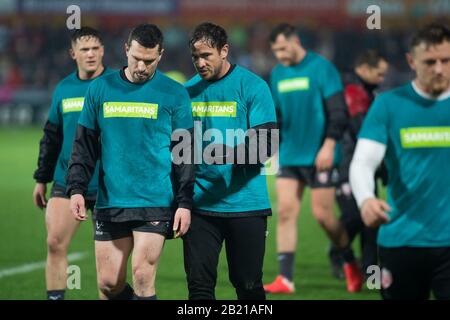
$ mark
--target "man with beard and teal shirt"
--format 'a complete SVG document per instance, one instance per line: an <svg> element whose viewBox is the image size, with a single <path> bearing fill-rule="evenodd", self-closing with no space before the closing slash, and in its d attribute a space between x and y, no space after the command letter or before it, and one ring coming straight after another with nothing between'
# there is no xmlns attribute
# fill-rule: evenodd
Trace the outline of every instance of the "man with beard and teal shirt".
<svg viewBox="0 0 450 320"><path fill-rule="evenodd" d="M377 240L381 269L382 298L387 299L408 299L413 300L428 299L432 290L436 299L450 300L450 171L448 166L450 158L450 28L440 24L431 24L421 29L413 36L407 60L411 68L416 73L414 80L402 86L378 95L370 108L358 137L356 148L350 168L350 182L364 222L369 227L380 227ZM387 195L387 202L376 197L375 192L375 173L383 158L388 172Z"/></svg>
<svg viewBox="0 0 450 320"><path fill-rule="evenodd" d="M102 299L121 299L156 300L155 280L158 263L165 239L173 229L176 238L184 235L189 227L194 179L193 163L172 162L173 137L180 132L187 133L190 148L192 135L188 132L193 126L189 97L185 88L158 71L157 67L163 53L163 35L157 26L143 23L132 30L125 45L128 65L121 70L91 83L86 95L83 110L80 118L69 167L67 193L71 195L71 209L77 220L87 220L84 198L90 178L94 170L95 163L99 158L99 189L93 217L95 224L95 247L98 287ZM132 254L133 289L126 283L128 258Z"/></svg>
<svg viewBox="0 0 450 320"><path fill-rule="evenodd" d="M34 178L37 182L33 194L33 199L36 206L40 208L46 208L47 246L46 280L47 298L53 300L64 299L67 275L66 271L68 266L67 253L71 240L79 226L79 221L76 221L70 211L70 204L69 197L65 195L66 184L65 179L78 121L83 105L84 97L88 87L92 81L100 76L109 74L113 71L104 67L102 61L104 50L100 34L95 30L89 27L83 27L73 32L71 39L71 47L70 52L72 59L76 61L77 70L62 80L55 89L47 121L44 128L44 135L40 142L38 168L34 174ZM87 191L87 208L92 209L95 201L98 183L98 175L97 170L92 178ZM46 184L53 181L50 198L47 203L46 196Z"/></svg>
<svg viewBox="0 0 450 320"><path fill-rule="evenodd" d="M267 218L271 213L265 177L260 173L264 160L272 154L271 141L276 140L276 114L269 88L261 78L241 66L231 64L228 60L229 47L225 30L220 26L209 23L203 23L196 27L190 40L190 45L193 62L198 74L185 84L192 102L192 113L195 121L196 145L202 156L201 163L196 162L196 178L191 228L184 238L185 267L188 283L189 299L215 299L215 288L217 276L217 265L223 242L225 242L230 281L235 288L238 299L266 299L262 281L262 272L267 223Z"/></svg>
<svg viewBox="0 0 450 320"><path fill-rule="evenodd" d="M295 258L297 242L297 220L300 211L302 198L306 186L311 187L311 207L313 215L335 247L339 249L345 261L343 269L346 277L348 291L353 292L361 290L362 277L349 244L349 238L342 223L334 213L335 191L339 178L337 169L340 153L339 143L347 126L347 109L344 98L342 81L334 65L323 57L303 47L296 29L291 25L284 23L273 28L270 37L271 48L279 63L273 69L271 75L271 88L279 116L280 134L279 171L276 181L278 204L277 239L277 247L279 266L279 274L273 282L264 286L267 292L275 294L280 293L291 294L295 292L293 273L295 268Z"/></svg>

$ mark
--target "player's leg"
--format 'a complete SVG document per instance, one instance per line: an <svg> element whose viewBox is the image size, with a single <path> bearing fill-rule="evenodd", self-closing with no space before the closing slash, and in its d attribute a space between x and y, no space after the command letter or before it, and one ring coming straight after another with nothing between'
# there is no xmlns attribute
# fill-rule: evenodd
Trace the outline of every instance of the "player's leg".
<svg viewBox="0 0 450 320"><path fill-rule="evenodd" d="M363 273L367 279L368 274L367 273L367 268L372 265L379 265L378 256L378 247L377 242L378 228L370 228L363 225L360 236L361 236L361 241L362 257L361 262Z"/></svg>
<svg viewBox="0 0 450 320"><path fill-rule="evenodd" d="M225 234L225 241L230 280L236 290L238 300L265 300L265 293L262 282L263 271L262 273L265 247L267 224L267 217L255 216L257 217L230 218L227 222Z"/></svg>
<svg viewBox="0 0 450 320"><path fill-rule="evenodd" d="M97 275L97 282L99 290L100 299L131 300L133 296L133 290L130 285L126 282L128 258L131 252L133 245L133 241L131 229L128 222L116 223L96 220L94 223L95 231L95 248Z"/></svg>
<svg viewBox="0 0 450 320"><path fill-rule="evenodd" d="M183 237L184 262L188 285L189 295L189 300L211 300L215 299L215 288L217 276L217 268L219 256L223 241L222 226L224 218L202 216L194 212L191 216L191 223L189 231Z"/></svg>
<svg viewBox="0 0 450 320"><path fill-rule="evenodd" d="M293 281L294 261L297 243L297 220L300 212L301 200L305 184L298 179L298 175L294 172L282 168L282 175L277 177L276 184L278 208L277 219L277 249L280 274L273 283L263 286L267 293L292 293L295 291Z"/></svg>
<svg viewBox="0 0 450 320"><path fill-rule="evenodd" d="M350 292L356 292L361 290L362 284L362 275L358 265L357 264L352 250L350 246L349 239L345 229L342 223L336 216L334 212L335 190L333 187L328 187L324 188L311 188L312 209L314 217L322 227L333 244L333 245L341 250L341 255L344 261L344 265L343 268L347 283L347 290Z"/></svg>
<svg viewBox="0 0 450 320"><path fill-rule="evenodd" d="M429 248L406 247L390 248L379 246L379 252L381 271L381 294L383 299L388 300L423 300L429 298L431 282L431 269L429 265L430 256L428 252Z"/></svg>
<svg viewBox="0 0 450 320"><path fill-rule="evenodd" d="M134 245L132 257L132 263L133 285L135 294L134 297L135 300L156 300L155 281L160 256L162 252L164 243L169 227L169 222L165 221L153 221L151 222L146 222L138 223L139 225L133 228L133 233Z"/></svg>
<svg viewBox="0 0 450 320"><path fill-rule="evenodd" d="M67 258L67 253L70 242L72 238L79 226L79 222L74 217L70 209L70 200L65 198L51 197L48 202L46 211L47 245L46 278L47 294L47 298L53 300L64 299L64 293L66 288L68 259Z"/></svg>
<svg viewBox="0 0 450 320"><path fill-rule="evenodd" d="M349 239L349 243L352 243L357 234L361 231L364 225L360 216L359 209L353 196L348 181L342 181L336 190L336 201L341 213L340 220L346 231ZM339 248L332 244L329 251L329 255L332 266L332 272L335 277L343 279L344 278L343 267L344 262Z"/></svg>

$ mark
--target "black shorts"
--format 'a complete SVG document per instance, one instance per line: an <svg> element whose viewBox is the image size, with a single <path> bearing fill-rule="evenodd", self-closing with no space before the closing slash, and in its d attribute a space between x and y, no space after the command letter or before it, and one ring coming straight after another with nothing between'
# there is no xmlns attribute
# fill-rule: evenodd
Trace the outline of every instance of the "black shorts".
<svg viewBox="0 0 450 320"><path fill-rule="evenodd" d="M51 190L50 198L54 197L59 198L70 199L70 197L66 195L66 189L63 187L54 183ZM86 195L85 199L85 203L86 209L93 211L95 205L96 199L96 194L97 193L94 193Z"/></svg>
<svg viewBox="0 0 450 320"><path fill-rule="evenodd" d="M316 188L329 188L336 187L339 182L339 176L338 169L334 167L328 170L318 172L315 167L291 166L287 166L285 167L281 167L276 177L283 178L290 178L302 181L303 182L313 189Z"/></svg>
<svg viewBox="0 0 450 320"><path fill-rule="evenodd" d="M381 274L381 291L383 299L392 300L402 299L415 300L419 300L428 299L431 291L436 299L450 300L450 247L431 248L413 247L408 247L388 248L379 246L379 252L380 264L382 269Z"/></svg>
<svg viewBox="0 0 450 320"><path fill-rule="evenodd" d="M171 221L137 221L115 222L97 220L93 220L94 232L94 240L99 241L110 241L114 240L128 237L132 237L133 230L134 231L150 233L157 233L162 235L166 238L169 238L173 236L173 232L171 226Z"/></svg>

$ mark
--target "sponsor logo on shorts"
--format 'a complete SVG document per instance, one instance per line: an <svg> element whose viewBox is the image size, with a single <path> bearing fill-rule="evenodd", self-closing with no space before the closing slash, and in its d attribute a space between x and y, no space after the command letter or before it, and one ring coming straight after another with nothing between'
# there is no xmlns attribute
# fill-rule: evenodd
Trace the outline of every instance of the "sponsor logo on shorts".
<svg viewBox="0 0 450 320"><path fill-rule="evenodd" d="M84 97L77 97L75 98L71 98L63 99L62 102L62 109L63 113L76 112L81 112L83 107L84 99Z"/></svg>
<svg viewBox="0 0 450 320"><path fill-rule="evenodd" d="M103 110L104 118L113 118L117 117L124 118L136 118L157 119L158 111L158 104L147 103L127 102L105 102L103 105Z"/></svg>
<svg viewBox="0 0 450 320"><path fill-rule="evenodd" d="M160 221L151 221L150 224L154 226L158 226L160 223Z"/></svg>
<svg viewBox="0 0 450 320"><path fill-rule="evenodd" d="M400 130L400 134L401 144L403 148L429 148L450 147L450 127L413 127L411 128L404 128Z"/></svg>
<svg viewBox="0 0 450 320"><path fill-rule="evenodd" d="M231 102L192 102L192 115L195 117L236 117L237 107L237 102L233 101Z"/></svg>
<svg viewBox="0 0 450 320"><path fill-rule="evenodd" d="M281 93L285 93L289 92L298 91L308 90L310 86L310 82L308 77L297 77L295 78L288 79L280 81L279 81L277 86L278 88L278 92Z"/></svg>
<svg viewBox="0 0 450 320"><path fill-rule="evenodd" d="M328 172L320 172L319 174L318 172L317 178L320 183L324 184L328 182L329 177Z"/></svg>
<svg viewBox="0 0 450 320"><path fill-rule="evenodd" d="M103 231L100 231L102 230L100 229L104 227L104 223L102 222L97 221L95 222L96 228L96 235L103 235Z"/></svg>

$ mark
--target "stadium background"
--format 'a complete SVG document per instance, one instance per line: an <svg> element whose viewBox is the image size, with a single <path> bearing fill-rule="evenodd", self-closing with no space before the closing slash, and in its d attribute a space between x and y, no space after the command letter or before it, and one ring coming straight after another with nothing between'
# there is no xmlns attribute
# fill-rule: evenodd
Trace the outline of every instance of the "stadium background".
<svg viewBox="0 0 450 320"><path fill-rule="evenodd" d="M189 32L197 24L204 21L212 21L225 27L229 35L232 61L247 67L266 79L275 63L267 42L270 29L277 23L287 21L299 27L301 39L305 47L318 52L334 62L341 72L348 71L356 54L366 48L376 48L387 56L391 67L383 88L387 89L407 81L411 76L404 58L410 36L417 27L433 20L449 21L450 0L421 1L417 0L378 1L374 0L209 0L110 0L98 1L76 0L0 0L0 248L0 299L45 299L44 263L46 255L44 213L33 206L31 197L34 184L32 174L35 169L42 125L47 115L52 91L57 82L74 69L74 64L67 53L70 33L66 26L67 7L73 3L81 7L81 24L95 27L102 32L105 48L105 65L118 69L126 63L123 46L131 27L143 22L159 24L164 33L166 50L159 69L165 72L174 71L189 79L194 73L187 44ZM303 209L299 222L299 243L295 274L297 294L288 296L268 296L273 299L379 299L378 292L366 288L359 294L346 294L344 282L332 278L326 254L328 243L323 232L311 216L308 193L304 196ZM71 264L79 266L81 271L81 290L68 290L67 299L97 299L91 222L82 225L71 246ZM187 294L182 255L181 241L166 242L157 277L158 296L162 299L185 299ZM264 282L270 281L277 273L275 246L275 216L269 220L269 231L264 269ZM217 295L218 299L234 299L235 295L228 281L225 259L223 255L220 262ZM368 30L366 26L367 6L376 4L381 8L381 30ZM269 177L268 182L273 208L276 216L276 203L273 177Z"/></svg>

